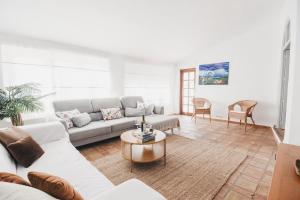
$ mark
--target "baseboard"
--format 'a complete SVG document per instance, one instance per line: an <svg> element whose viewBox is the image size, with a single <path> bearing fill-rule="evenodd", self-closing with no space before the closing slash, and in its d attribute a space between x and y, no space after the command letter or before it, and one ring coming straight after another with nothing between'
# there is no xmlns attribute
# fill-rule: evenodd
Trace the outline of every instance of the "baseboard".
<svg viewBox="0 0 300 200"><path fill-rule="evenodd" d="M227 119L221 118L212 117L211 120L213 121L217 121L226 122L227 124ZM256 125L254 126L268 128L272 128L271 126L259 124L255 124ZM239 124L240 124L240 122L233 119L234 120L230 120L230 123ZM172 115L182 115L178 113L171 113L173 114L169 114ZM252 122L248 122L250 123L247 123L247 125L254 125ZM197 118L202 119L203 119L201 116L197 116ZM191 117L192 116L184 115L183 116ZM207 119L209 120L209 118L205 117L204 119ZM242 125L244 125L244 122L241 122Z"/></svg>

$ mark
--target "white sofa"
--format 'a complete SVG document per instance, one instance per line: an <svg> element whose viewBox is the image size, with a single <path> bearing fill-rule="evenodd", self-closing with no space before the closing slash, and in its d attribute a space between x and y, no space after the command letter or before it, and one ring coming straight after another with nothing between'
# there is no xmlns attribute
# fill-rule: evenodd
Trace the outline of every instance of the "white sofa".
<svg viewBox="0 0 300 200"><path fill-rule="evenodd" d="M47 123L25 126L21 128L28 132L41 146L45 152L45 154L28 168L23 167L15 164L14 160L10 156L4 147L0 143L0 171L15 173L27 180L27 173L30 171L37 171L44 172L59 176L65 179L87 200L118 200L122 199L139 200L164 200L165 198L160 194L139 180L133 179L127 181L117 186L116 186L84 158L70 142L68 134L62 124L58 122L50 122L52 123Z"/></svg>

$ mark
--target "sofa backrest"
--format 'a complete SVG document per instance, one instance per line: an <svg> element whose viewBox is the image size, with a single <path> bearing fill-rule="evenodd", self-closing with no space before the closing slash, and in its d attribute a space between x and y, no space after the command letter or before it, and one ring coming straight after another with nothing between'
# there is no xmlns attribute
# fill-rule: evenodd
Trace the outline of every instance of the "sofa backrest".
<svg viewBox="0 0 300 200"><path fill-rule="evenodd" d="M93 112L93 108L90 99L79 99L77 100L67 100L55 101L54 100L53 105L55 112L67 111L75 109L77 109L81 112L85 112L89 113Z"/></svg>
<svg viewBox="0 0 300 200"><path fill-rule="evenodd" d="M92 98L91 103L93 110L93 112L100 112L102 108L103 109L117 107L121 109L122 109L122 106L119 98L96 98L98 99L93 99Z"/></svg>
<svg viewBox="0 0 300 200"><path fill-rule="evenodd" d="M121 97L121 102L124 110L127 107L131 108L135 108L137 107L137 103L138 101L140 102L144 102L143 97L139 96L123 96L125 97Z"/></svg>
<svg viewBox="0 0 300 200"><path fill-rule="evenodd" d="M25 131L30 134L33 139L40 145L57 141L64 139L70 140L69 139L69 134L67 133L63 124L57 121L52 121L54 122L47 122L43 123L20 126L19 128Z"/></svg>

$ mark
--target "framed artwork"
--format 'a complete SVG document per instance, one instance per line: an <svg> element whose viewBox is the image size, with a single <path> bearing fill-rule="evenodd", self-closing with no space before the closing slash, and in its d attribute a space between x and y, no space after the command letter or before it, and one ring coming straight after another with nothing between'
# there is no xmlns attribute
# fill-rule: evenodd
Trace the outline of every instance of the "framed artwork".
<svg viewBox="0 0 300 200"><path fill-rule="evenodd" d="M221 63L207 64L199 65L199 80L198 84L201 85L228 85L229 71L229 62L223 62Z"/></svg>

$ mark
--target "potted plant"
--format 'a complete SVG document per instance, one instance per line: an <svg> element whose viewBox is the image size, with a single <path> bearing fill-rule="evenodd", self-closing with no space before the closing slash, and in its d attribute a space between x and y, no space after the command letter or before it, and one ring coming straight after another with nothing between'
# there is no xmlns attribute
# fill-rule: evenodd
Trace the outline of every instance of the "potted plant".
<svg viewBox="0 0 300 200"><path fill-rule="evenodd" d="M21 113L26 112L32 112L42 110L42 105L40 101L38 95L40 94L40 90L37 84L33 83L28 83L24 84L2 88L0 88L0 120L4 119L5 118L10 118L13 125L16 126L21 126L24 124L21 115Z"/></svg>

